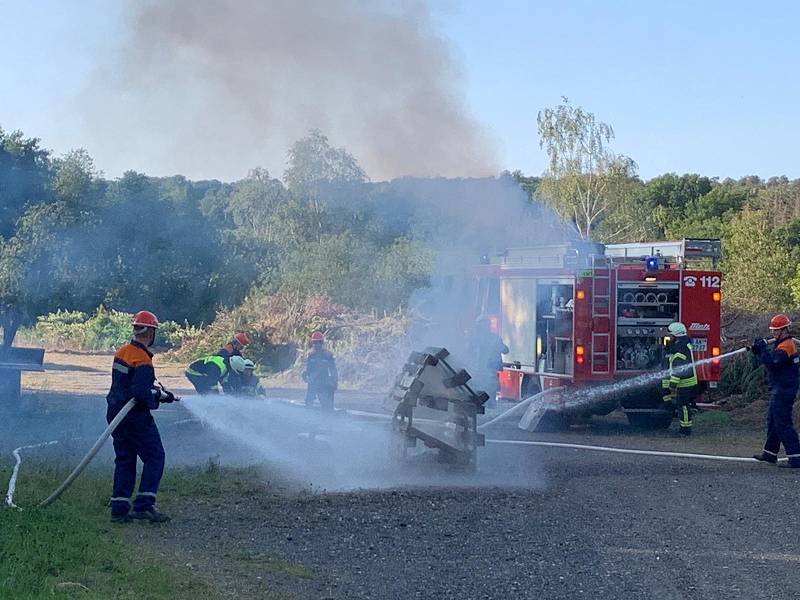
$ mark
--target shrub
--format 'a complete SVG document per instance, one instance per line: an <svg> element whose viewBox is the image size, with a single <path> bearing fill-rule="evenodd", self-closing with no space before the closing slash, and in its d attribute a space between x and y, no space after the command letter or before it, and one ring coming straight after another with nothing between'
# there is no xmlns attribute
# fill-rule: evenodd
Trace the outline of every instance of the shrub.
<svg viewBox="0 0 800 600"><path fill-rule="evenodd" d="M18 341L30 345L40 345L50 350L113 351L130 340L132 333L131 323L133 314L106 309L101 305L92 316L76 311L59 311L40 316L34 326L18 333ZM161 324L156 337L155 346L166 347L174 347L179 345L186 339L197 334L201 329L187 324L181 325L172 321L168 321Z"/></svg>

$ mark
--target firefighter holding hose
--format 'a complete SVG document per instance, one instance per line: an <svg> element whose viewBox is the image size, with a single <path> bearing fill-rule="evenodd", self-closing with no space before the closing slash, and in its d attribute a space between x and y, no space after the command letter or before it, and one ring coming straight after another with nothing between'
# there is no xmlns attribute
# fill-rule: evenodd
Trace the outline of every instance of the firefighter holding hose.
<svg viewBox="0 0 800 600"><path fill-rule="evenodd" d="M774 341L771 349L764 338L755 339L751 349L757 360L765 366L770 393L767 427L767 438L762 453L754 455L757 460L773 464L777 463L778 454L782 443L788 459L787 463L779 466L793 468L800 468L800 442L796 431L793 426L792 412L800 381L800 358L796 344L789 332L792 322L786 315L778 314L771 319L769 329Z"/></svg>
<svg viewBox="0 0 800 600"><path fill-rule="evenodd" d="M158 429L150 411L158 408L161 403L171 403L177 398L157 382L149 348L153 344L159 323L155 315L148 311L140 311L134 316L132 341L119 349L114 356L111 388L107 396L107 419L109 423L132 398L137 402L112 433L115 456L115 466L111 504L111 520L117 523L127 523L134 519L160 523L168 522L170 518L155 509L156 498L165 463L165 454ZM144 463L138 490L131 510L130 498L135 488L137 469L137 456Z"/></svg>
<svg viewBox="0 0 800 600"><path fill-rule="evenodd" d="M680 434L687 436L692 434L692 405L697 394L698 382L691 344L686 327L681 322L674 322L668 326L668 335L664 338L665 348L665 365L669 372L669 377L662 380L662 388L666 393L664 397L665 402L671 403L678 410L679 416Z"/></svg>

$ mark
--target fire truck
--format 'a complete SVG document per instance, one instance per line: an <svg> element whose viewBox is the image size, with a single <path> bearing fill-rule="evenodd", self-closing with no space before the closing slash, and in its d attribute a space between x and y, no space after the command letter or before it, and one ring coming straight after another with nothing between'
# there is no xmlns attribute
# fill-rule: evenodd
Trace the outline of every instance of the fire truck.
<svg viewBox="0 0 800 600"><path fill-rule="evenodd" d="M720 377L719 361L712 358L720 354L721 274L718 269L720 241L710 239L686 239L675 241L623 244L602 244L580 241L563 244L507 249L483 256L477 274L479 313L488 318L493 331L500 335L509 348L500 377L500 396L515 401L554 387L600 385L661 370L663 363L663 341L669 324L677 320L685 324L692 342L695 360L712 359L697 367L701 392L717 387ZM664 410L659 383L618 396L604 405L593 407L593 414L606 414L621 405L631 423L643 427L668 427L673 415Z"/></svg>

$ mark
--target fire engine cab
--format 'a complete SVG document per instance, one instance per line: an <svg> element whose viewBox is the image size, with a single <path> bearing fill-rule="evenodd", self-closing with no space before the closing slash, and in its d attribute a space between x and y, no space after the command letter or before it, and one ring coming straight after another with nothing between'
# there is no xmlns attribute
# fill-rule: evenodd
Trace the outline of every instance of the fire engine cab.
<svg viewBox="0 0 800 600"><path fill-rule="evenodd" d="M509 349L500 378L500 396L515 401L552 387L598 385L662 369L663 341L669 324L678 320L686 325L692 342L695 361L712 358L696 368L702 391L716 387L720 377L720 364L712 359L720 353L721 275L718 269L720 241L707 239L687 239L676 241L623 244L602 244L580 241L565 244L507 249L482 258L478 271L479 312L488 318L493 330L502 337ZM659 386L654 385L616 400L602 411L608 413L620 404L634 425L668 427L671 417L664 414Z"/></svg>

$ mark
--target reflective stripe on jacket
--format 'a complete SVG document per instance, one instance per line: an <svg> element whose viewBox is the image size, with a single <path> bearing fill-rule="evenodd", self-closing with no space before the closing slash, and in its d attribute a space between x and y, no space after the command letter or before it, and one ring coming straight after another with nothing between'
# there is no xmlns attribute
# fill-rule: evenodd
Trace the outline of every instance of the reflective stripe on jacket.
<svg viewBox="0 0 800 600"><path fill-rule="evenodd" d="M155 387L155 374L152 359L152 354L147 347L134 340L123 346L115 353L112 369L112 383L107 398L109 413L112 417L131 399L136 399L135 411L147 411L159 408L159 394Z"/></svg>
<svg viewBox="0 0 800 600"><path fill-rule="evenodd" d="M764 349L757 357L760 362L765 365L769 387L787 390L797 389L800 378L800 359L795 342L791 339L786 339L775 345L773 350Z"/></svg>
<svg viewBox="0 0 800 600"><path fill-rule="evenodd" d="M185 373L189 375L208 377L212 377L218 382L223 380L228 372L228 368L225 359L218 355L210 355L197 360L190 364Z"/></svg>
<svg viewBox="0 0 800 600"><path fill-rule="evenodd" d="M662 388L668 388L675 385L678 388L687 388L695 386L698 384L696 369L692 352L691 343L686 335L677 338L670 348L670 352L667 356L667 366L669 370L669 378L662 379Z"/></svg>

